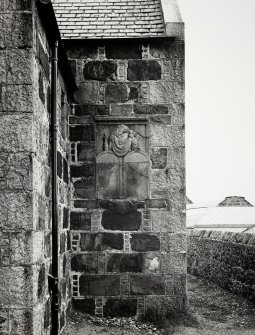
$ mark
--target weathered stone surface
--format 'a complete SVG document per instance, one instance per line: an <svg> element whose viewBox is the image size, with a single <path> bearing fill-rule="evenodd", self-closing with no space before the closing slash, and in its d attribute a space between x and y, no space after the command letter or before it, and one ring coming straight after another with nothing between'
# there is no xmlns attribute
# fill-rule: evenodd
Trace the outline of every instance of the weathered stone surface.
<svg viewBox="0 0 255 335"><path fill-rule="evenodd" d="M30 308L19 309L13 308L14 309L9 309L9 329L14 333L19 334L17 333L24 334L31 334L33 331L33 313Z"/></svg>
<svg viewBox="0 0 255 335"><path fill-rule="evenodd" d="M160 241L158 237L159 236L149 234L141 233L132 233L130 242L132 250L135 251L143 251L141 252L148 251L153 251L160 250Z"/></svg>
<svg viewBox="0 0 255 335"><path fill-rule="evenodd" d="M129 60L128 63L127 75L127 79L131 81L139 81L156 80L160 80L161 78L161 67L159 63L155 60Z"/></svg>
<svg viewBox="0 0 255 335"><path fill-rule="evenodd" d="M172 123L172 116L170 115L152 115L154 116L150 116L150 120L151 124L156 124L167 125L171 125Z"/></svg>
<svg viewBox="0 0 255 335"><path fill-rule="evenodd" d="M94 129L93 125L79 125L75 126L70 126L70 141L94 141L95 136L94 135Z"/></svg>
<svg viewBox="0 0 255 335"><path fill-rule="evenodd" d="M115 296L119 295L120 291L120 279L119 275L83 275L79 278L80 294L82 296L91 296L89 295L98 296Z"/></svg>
<svg viewBox="0 0 255 335"><path fill-rule="evenodd" d="M1 14L0 23L1 21L2 32L0 40L0 46L4 46L14 48L14 47L23 48L28 47L32 47L32 43L33 39L32 34L33 31L32 26L32 13L26 12L17 12L15 13L9 13Z"/></svg>
<svg viewBox="0 0 255 335"><path fill-rule="evenodd" d="M159 198L160 199L169 197L169 189L170 187L168 175L168 171L166 170L167 171L156 169L152 169L151 172L150 188L151 192L151 197L155 199Z"/></svg>
<svg viewBox="0 0 255 335"><path fill-rule="evenodd" d="M98 208L99 204L98 206L98 201L96 200L75 200L74 203L74 207L77 208L82 208L93 209Z"/></svg>
<svg viewBox="0 0 255 335"><path fill-rule="evenodd" d="M127 102L128 98L128 92L127 85L125 84L107 84L105 92L105 99L106 103L122 103Z"/></svg>
<svg viewBox="0 0 255 335"><path fill-rule="evenodd" d="M73 183L74 189L74 196L80 198L84 198L93 199L95 196L95 180L92 178L84 178L81 180L76 181Z"/></svg>
<svg viewBox="0 0 255 335"><path fill-rule="evenodd" d="M132 272L136 273L138 272L142 272L143 266L143 255L141 254L111 254L109 257L107 264L107 272L121 273L126 272Z"/></svg>
<svg viewBox="0 0 255 335"><path fill-rule="evenodd" d="M163 169L166 167L167 157L167 148L152 148L151 156L152 166L153 169Z"/></svg>
<svg viewBox="0 0 255 335"><path fill-rule="evenodd" d="M184 272L183 274L179 274L167 275L166 278L165 282L166 288L166 294L170 296L175 295L181 296L185 296L186 294L186 275Z"/></svg>
<svg viewBox="0 0 255 335"><path fill-rule="evenodd" d="M92 253L94 254L77 254L72 257L71 262L71 269L72 271L88 273L98 273L98 258L96 253Z"/></svg>
<svg viewBox="0 0 255 335"><path fill-rule="evenodd" d="M83 313L90 314L94 315L95 313L95 299L91 298L83 299L74 299L73 297L72 302L72 307L76 310Z"/></svg>
<svg viewBox="0 0 255 335"><path fill-rule="evenodd" d="M3 0L3 1L0 8L3 10L21 10L26 11L31 10L31 0Z"/></svg>
<svg viewBox="0 0 255 335"><path fill-rule="evenodd" d="M88 161L86 162L93 161L95 158L95 143L93 142L87 142L85 143L78 143L77 146L77 157L78 161Z"/></svg>
<svg viewBox="0 0 255 335"><path fill-rule="evenodd" d="M76 116L93 115L109 115L109 106L105 105L75 105L75 114Z"/></svg>
<svg viewBox="0 0 255 335"><path fill-rule="evenodd" d="M130 291L131 295L164 295L165 293L164 276L160 275L130 275Z"/></svg>
<svg viewBox="0 0 255 335"><path fill-rule="evenodd" d="M44 86L44 81L43 76L41 70L39 73L38 83L39 93L39 97L43 105L45 103L45 99Z"/></svg>
<svg viewBox="0 0 255 335"><path fill-rule="evenodd" d="M37 57L41 66L42 66L44 73L44 74L48 81L49 80L50 72L50 63L48 54L46 53L44 48L41 43L41 41L37 33L36 35L36 49Z"/></svg>
<svg viewBox="0 0 255 335"><path fill-rule="evenodd" d="M66 247L67 237L66 232L62 232L61 234L60 232L60 239L59 244L60 250L60 254L63 254L66 250L67 252Z"/></svg>
<svg viewBox="0 0 255 335"><path fill-rule="evenodd" d="M32 85L8 85L2 87L2 107L0 107L0 111L11 112L28 112L32 113L33 111Z"/></svg>
<svg viewBox="0 0 255 335"><path fill-rule="evenodd" d="M85 80L90 80L107 81L116 80L117 72L117 66L116 62L107 60L102 60L104 61L88 61L84 66L83 73Z"/></svg>
<svg viewBox="0 0 255 335"><path fill-rule="evenodd" d="M156 232L174 232L176 228L177 227L178 227L180 223L178 221L178 215L176 218L175 216L172 212L168 211L163 211L151 210L152 230ZM175 218L177 220L176 225L174 222Z"/></svg>
<svg viewBox="0 0 255 335"><path fill-rule="evenodd" d="M129 298L116 299L108 298L104 306L103 311L104 317L131 317L136 315L137 307L137 299L127 299Z"/></svg>
<svg viewBox="0 0 255 335"><path fill-rule="evenodd" d="M181 274L185 273L187 265L186 260L186 253L180 252L172 252L170 253L162 253L160 257L161 268L161 272L165 273L166 274Z"/></svg>
<svg viewBox="0 0 255 335"><path fill-rule="evenodd" d="M45 286L45 277L46 273L45 270L45 266L43 263L40 268L38 278L37 293L38 299L41 297L44 292Z"/></svg>
<svg viewBox="0 0 255 335"><path fill-rule="evenodd" d="M144 254L144 272L147 273L159 273L160 271L160 253L158 252L146 252L148 253Z"/></svg>
<svg viewBox="0 0 255 335"><path fill-rule="evenodd" d="M150 127L151 138L151 142L152 146L162 146L175 148L180 147L185 147L184 136L183 131L181 127L173 126L166 126L155 124L151 124Z"/></svg>
<svg viewBox="0 0 255 335"><path fill-rule="evenodd" d="M155 105L143 104L141 105L136 105L134 106L134 110L135 114L168 114L168 107L165 105Z"/></svg>
<svg viewBox="0 0 255 335"><path fill-rule="evenodd" d="M32 283L32 267L25 267L19 266L17 267L4 267L0 268L0 280L1 284L0 288L1 304L4 307L13 307L15 308L20 307L24 307L28 306L32 304L32 289L31 291Z"/></svg>
<svg viewBox="0 0 255 335"><path fill-rule="evenodd" d="M70 167L71 177L74 178L78 178L82 177L87 178L93 177L95 176L95 172L94 165L90 164L85 164L77 166L72 166Z"/></svg>
<svg viewBox="0 0 255 335"><path fill-rule="evenodd" d="M125 213L125 215L111 211L107 210L109 211L104 211L102 217L102 225L104 229L115 230L121 230L130 231L139 230L141 225L142 215L141 217L141 212L135 211L129 213Z"/></svg>
<svg viewBox="0 0 255 335"><path fill-rule="evenodd" d="M114 116L118 116L117 115L121 117L122 116L129 116L131 115L133 111L133 106L131 105L125 104L121 105L119 104L117 105L111 105L110 115Z"/></svg>
<svg viewBox="0 0 255 335"><path fill-rule="evenodd" d="M138 101L140 94L140 84L129 84L128 87L129 87L129 91L128 100L134 102L134 103L138 103Z"/></svg>
<svg viewBox="0 0 255 335"><path fill-rule="evenodd" d="M99 233L97 234L81 233L80 247L82 251L95 251L116 250L122 250L124 242L123 238L123 234L119 233Z"/></svg>
<svg viewBox="0 0 255 335"><path fill-rule="evenodd" d="M184 87L183 83L179 82L161 81L153 81L149 82L149 87L148 98L147 103L152 104L168 104L173 102L182 103L184 102Z"/></svg>
<svg viewBox="0 0 255 335"><path fill-rule="evenodd" d="M157 208L166 209L168 206L168 200L166 199L147 199L145 200L146 206L146 208Z"/></svg>
<svg viewBox="0 0 255 335"><path fill-rule="evenodd" d="M132 44L132 48L128 43L124 42L122 42L119 39L118 43L113 44L112 42L108 46L107 44L105 50L106 54L106 58L111 59L141 59L142 57L142 51L139 44L134 42Z"/></svg>
<svg viewBox="0 0 255 335"><path fill-rule="evenodd" d="M64 207L63 210L63 227L64 229L69 227L69 208Z"/></svg>
<svg viewBox="0 0 255 335"><path fill-rule="evenodd" d="M70 229L73 230L90 230L91 228L91 212L71 212L70 215Z"/></svg>
<svg viewBox="0 0 255 335"><path fill-rule="evenodd" d="M12 84L31 84L32 82L31 64L32 60L32 51L30 48L26 49L18 49L14 48L16 49L7 49L6 54L6 59L7 79L7 83Z"/></svg>
<svg viewBox="0 0 255 335"><path fill-rule="evenodd" d="M75 92L74 96L76 100L77 101L81 104L95 104L98 102L100 89L100 85L99 81L86 81L85 83L81 83L79 87L79 90Z"/></svg>

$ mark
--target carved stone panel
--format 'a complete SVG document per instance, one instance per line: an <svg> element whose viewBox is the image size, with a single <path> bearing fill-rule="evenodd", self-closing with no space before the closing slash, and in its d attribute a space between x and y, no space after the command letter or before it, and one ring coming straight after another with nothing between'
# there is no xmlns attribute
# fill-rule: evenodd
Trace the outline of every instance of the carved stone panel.
<svg viewBox="0 0 255 335"><path fill-rule="evenodd" d="M147 145L146 141L147 139L145 125L132 125L139 131L139 135L135 130L131 129L126 125L121 124L108 128L105 126L98 129L97 144L97 149L99 153L96 160L97 168L97 197L100 199L120 199L131 198L140 200L148 198L149 159L148 156L144 151ZM142 145L142 150L140 146L140 138L143 138Z"/></svg>

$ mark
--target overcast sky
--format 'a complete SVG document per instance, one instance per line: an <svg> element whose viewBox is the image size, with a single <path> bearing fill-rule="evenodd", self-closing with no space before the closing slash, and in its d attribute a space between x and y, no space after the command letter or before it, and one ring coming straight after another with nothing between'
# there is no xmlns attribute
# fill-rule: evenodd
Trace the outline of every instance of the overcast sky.
<svg viewBox="0 0 255 335"><path fill-rule="evenodd" d="M193 202L223 199L227 196L234 195L244 196L255 205L255 0L179 0L182 16L186 26L186 148L187 194Z"/></svg>

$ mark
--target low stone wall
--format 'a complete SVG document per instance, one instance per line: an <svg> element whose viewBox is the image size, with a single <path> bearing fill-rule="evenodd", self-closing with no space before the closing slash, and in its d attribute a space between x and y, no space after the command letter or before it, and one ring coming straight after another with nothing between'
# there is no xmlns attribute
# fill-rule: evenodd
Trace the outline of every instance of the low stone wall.
<svg viewBox="0 0 255 335"><path fill-rule="evenodd" d="M188 273L201 277L213 282L223 288L238 294L240 294L255 302L255 235L244 233L239 233L211 231L191 231L190 234L188 244Z"/></svg>

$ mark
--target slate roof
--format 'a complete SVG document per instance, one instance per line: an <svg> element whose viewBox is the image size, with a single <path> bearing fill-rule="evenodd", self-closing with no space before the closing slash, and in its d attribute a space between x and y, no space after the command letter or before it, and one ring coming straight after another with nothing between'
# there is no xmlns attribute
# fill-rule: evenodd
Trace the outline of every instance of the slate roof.
<svg viewBox="0 0 255 335"><path fill-rule="evenodd" d="M102 38L116 38L139 37L143 37L164 36L165 31L164 26L163 16L161 8L161 0L54 0L52 1L62 38L67 39Z"/></svg>

